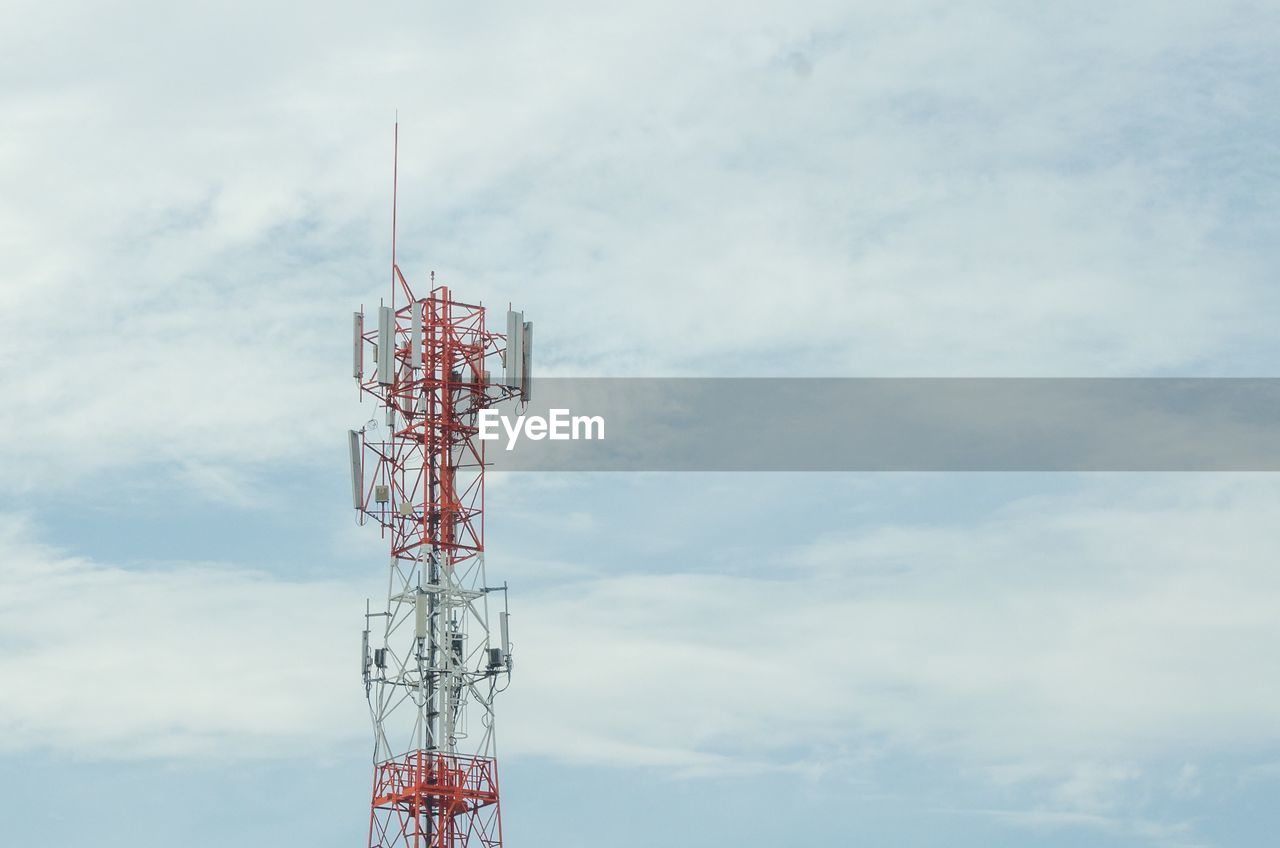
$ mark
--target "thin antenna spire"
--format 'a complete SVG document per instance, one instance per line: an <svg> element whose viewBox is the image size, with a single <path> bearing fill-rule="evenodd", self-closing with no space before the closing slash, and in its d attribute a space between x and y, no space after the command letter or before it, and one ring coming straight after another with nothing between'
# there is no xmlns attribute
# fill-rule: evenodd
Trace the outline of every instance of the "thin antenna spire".
<svg viewBox="0 0 1280 848"><path fill-rule="evenodd" d="M396 244L397 222L398 164L398 111L397 109L393 135L393 194L391 256L392 287L394 297L396 281Z"/></svg>

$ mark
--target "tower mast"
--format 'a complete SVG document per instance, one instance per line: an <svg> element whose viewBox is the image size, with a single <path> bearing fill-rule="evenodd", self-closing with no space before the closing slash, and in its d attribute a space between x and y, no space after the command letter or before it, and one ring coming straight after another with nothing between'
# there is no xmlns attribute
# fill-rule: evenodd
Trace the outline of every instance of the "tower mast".
<svg viewBox="0 0 1280 848"><path fill-rule="evenodd" d="M502 842L493 700L508 684L512 662L507 632L506 587L487 586L484 556L484 442L478 438L478 411L502 401L527 398L528 327L519 313L509 313L506 336L486 329L484 307L455 300L447 286L433 284L426 297L417 296L393 256L391 306L378 306L375 325L366 330L364 311L355 313L353 372L362 395L374 399L386 429L376 419L358 431L349 431L353 503L361 524L375 523L389 543L386 609L367 612L363 636L362 675L374 731L374 770L368 848L500 848ZM497 630L491 627L490 595L503 595ZM393 246L396 196L393 177Z"/></svg>

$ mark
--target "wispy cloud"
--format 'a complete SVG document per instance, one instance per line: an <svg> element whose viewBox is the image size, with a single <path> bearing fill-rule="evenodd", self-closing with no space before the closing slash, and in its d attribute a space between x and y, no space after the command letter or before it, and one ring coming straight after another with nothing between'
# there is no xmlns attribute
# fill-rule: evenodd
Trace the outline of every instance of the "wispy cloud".
<svg viewBox="0 0 1280 848"><path fill-rule="evenodd" d="M91 3L56 17L33 11L0 38L12 82L1 95L7 130L0 152L0 237L7 240L2 292L0 426L17 435L39 423L41 438L0 446L12 483L35 487L174 454L202 464L247 464L309 457L362 415L343 388L347 312L386 293L390 115L402 110L402 260L416 279L433 267L470 298L521 302L539 322L543 373L1108 374L1233 371L1270 336L1269 250L1258 202L1275 189L1255 178L1271 156L1261 134L1235 132L1264 110L1269 68L1267 27L1232 6L1146 4L1095 16L1023 15L925 2L885 9L822 3L714 5L693 16L679 3L605 11L562 2L480 21L434 8L377 17L336 5L300 20L289 6L253 6L254 27L227 26L227 18L136 3L105 16Z"/></svg>
<svg viewBox="0 0 1280 848"><path fill-rule="evenodd" d="M1125 818L1066 811L1044 810L992 810L984 812L992 818L1006 824L1035 831L1049 831L1062 829L1091 831L1138 840L1142 843L1171 848L1202 848L1208 844L1195 836L1193 822L1167 823L1140 818Z"/></svg>
<svg viewBox="0 0 1280 848"><path fill-rule="evenodd" d="M783 769L812 775L856 765L863 776L898 755L922 758L983 777L990 791L1025 799L1026 822L1138 826L1147 797L1185 798L1205 780L1193 763L1279 748L1275 597L1273 520L1280 492L1268 479L1246 476L1121 485L1104 481L1080 494L1023 499L966 526L877 526L816 541L805 555L770 558L765 570L721 575L675 556L661 575L564 568L521 593L512 618L518 678L507 698L502 737L506 752L587 764L647 767L688 775ZM0 720L8 746L39 746L97 756L265 756L350 740L363 725L354 656L362 586L284 579L197 563L141 572L72 556L40 541L29 525L9 517L0 540L3 677L39 684L6 688L0 696ZM1149 837L1167 844L1193 844L1175 829Z"/></svg>
<svg viewBox="0 0 1280 848"><path fill-rule="evenodd" d="M500 4L484 16L463 5L420 4L379 16L345 4L223 4L214 13L145 0L120 5L19 3L0 35L0 254L0 477L11 499L76 490L90 474L135 469L183 480L193 497L248 507L271 473L317 461L341 468L341 430L366 419L346 375L349 311L386 293L391 114L401 109L401 259L415 280L434 268L465 297L522 304L539 325L541 373L956 375L1272 374L1275 354L1276 11L1259 4L1134 3L1090 10L998 5L799 3ZM1202 478L1026 499L974 521L835 529L786 558L745 549L740 563L693 561L679 539L633 534L658 565L647 575L543 554L559 588L522 597L514 619L520 674L502 730L503 746L525 755L710 774L721 770L867 768L902 751L971 771L1013 797L979 805L1023 825L1085 828L1172 844L1195 844L1184 818L1145 810L1141 795L1192 797L1217 778L1200 761L1227 754L1263 760L1240 779L1273 780L1279 706L1273 487L1264 479ZM363 732L354 656L363 586L294 581L214 563L167 563L144 572L70 550L9 517L0 534L0 745L103 757L248 757L302 752ZM688 523L734 508L724 490L706 490ZM588 507L553 531L572 537L602 533Z"/></svg>
<svg viewBox="0 0 1280 848"><path fill-rule="evenodd" d="M347 683L358 679L357 660L344 667L340 658L357 656L351 641L361 619L350 587L317 582L295 583L214 563L174 563L170 567L132 570L73 556L39 541L25 520L5 515L0 525L0 673L9 683L0 689L0 747L9 751L35 749L88 758L182 757L231 758L296 755L350 739L363 726L361 704Z"/></svg>

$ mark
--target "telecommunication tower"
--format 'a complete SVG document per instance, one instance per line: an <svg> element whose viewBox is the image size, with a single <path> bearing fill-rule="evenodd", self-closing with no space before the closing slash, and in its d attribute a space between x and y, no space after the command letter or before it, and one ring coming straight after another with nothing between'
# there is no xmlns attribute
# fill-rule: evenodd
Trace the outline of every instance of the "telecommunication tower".
<svg viewBox="0 0 1280 848"><path fill-rule="evenodd" d="M354 317L354 373L361 395L375 399L383 425L375 419L349 435L353 503L361 524L375 523L390 543L386 610L366 609L361 673L374 729L373 781L368 848L500 848L502 840L493 702L509 681L512 665L505 586L487 586L484 557L484 442L478 438L478 411L506 400L529 399L531 325L518 312L508 311L505 335L487 330L484 307L456 301L447 286L433 284L426 297L417 297L395 260L395 181L393 177L392 293L366 329L363 307ZM502 595L497 631L491 628L490 597Z"/></svg>

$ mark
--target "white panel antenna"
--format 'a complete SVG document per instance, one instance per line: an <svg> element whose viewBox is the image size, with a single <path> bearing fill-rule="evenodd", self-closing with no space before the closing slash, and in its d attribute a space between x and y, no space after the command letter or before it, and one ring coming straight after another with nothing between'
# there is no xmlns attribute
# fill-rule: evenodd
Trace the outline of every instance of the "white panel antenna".
<svg viewBox="0 0 1280 848"><path fill-rule="evenodd" d="M395 360L394 353L395 338L394 333L395 326L393 310L386 306L380 306L379 311L377 377L379 383L388 385L394 382L393 364Z"/></svg>
<svg viewBox="0 0 1280 848"><path fill-rule="evenodd" d="M363 455L360 432L349 430L349 445L353 504L356 509L361 509L363 504Z"/></svg>
<svg viewBox="0 0 1280 848"><path fill-rule="evenodd" d="M505 356L505 363L504 385L513 388L520 388L522 378L524 321L522 313L510 309L507 314L507 344Z"/></svg>
<svg viewBox="0 0 1280 848"><path fill-rule="evenodd" d="M372 664L372 659L370 654L369 641L370 630L364 630L362 636L362 674L367 685L370 674L370 668Z"/></svg>
<svg viewBox="0 0 1280 848"><path fill-rule="evenodd" d="M520 348L521 370L520 388L524 401L531 400L531 376L532 372L531 363L532 333L533 322L524 322Z"/></svg>
<svg viewBox="0 0 1280 848"><path fill-rule="evenodd" d="M416 596L415 611L415 636L419 639L425 639L428 634L428 628L430 613L430 606L429 595L426 593L421 593Z"/></svg>
<svg viewBox="0 0 1280 848"><path fill-rule="evenodd" d="M356 378L361 378L363 373L363 322L364 316L362 312L354 312L353 364L353 376Z"/></svg>
<svg viewBox="0 0 1280 848"><path fill-rule="evenodd" d="M421 304L415 301L411 306L410 353L410 365L414 370L422 366L422 333L423 325Z"/></svg>

